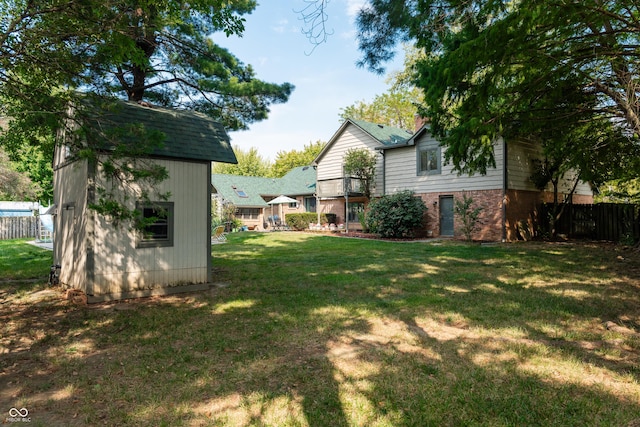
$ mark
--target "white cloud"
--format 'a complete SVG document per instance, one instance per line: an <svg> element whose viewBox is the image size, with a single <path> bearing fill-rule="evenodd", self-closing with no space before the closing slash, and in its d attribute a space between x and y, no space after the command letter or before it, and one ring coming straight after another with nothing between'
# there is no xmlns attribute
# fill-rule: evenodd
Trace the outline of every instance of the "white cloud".
<svg viewBox="0 0 640 427"><path fill-rule="evenodd" d="M276 25L271 27L274 32L281 34L286 32L289 24L289 21L286 19L280 19L276 24Z"/></svg>

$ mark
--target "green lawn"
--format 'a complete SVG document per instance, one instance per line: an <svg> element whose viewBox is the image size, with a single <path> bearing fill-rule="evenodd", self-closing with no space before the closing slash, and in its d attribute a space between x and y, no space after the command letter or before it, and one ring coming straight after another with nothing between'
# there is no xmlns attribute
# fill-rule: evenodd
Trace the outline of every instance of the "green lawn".
<svg viewBox="0 0 640 427"><path fill-rule="evenodd" d="M28 282L34 279L48 278L49 271L52 264L52 252L37 247L29 244L27 239L21 239L17 240L0 240L0 280L11 280L19 282Z"/></svg>
<svg viewBox="0 0 640 427"><path fill-rule="evenodd" d="M15 293L15 282L0 280L2 302L0 350L0 410L7 416L9 408L28 408L32 425L393 426L623 426L640 416L640 269L638 251L610 245L536 243L473 245L452 242L412 243L360 240L296 233L245 233L228 234L228 243L213 246L215 285L207 292L77 308L48 294L36 303L32 295L46 291L44 281ZM51 254L13 242L20 249L7 260L5 243L0 242L0 267L5 275L28 259L41 259Z"/></svg>

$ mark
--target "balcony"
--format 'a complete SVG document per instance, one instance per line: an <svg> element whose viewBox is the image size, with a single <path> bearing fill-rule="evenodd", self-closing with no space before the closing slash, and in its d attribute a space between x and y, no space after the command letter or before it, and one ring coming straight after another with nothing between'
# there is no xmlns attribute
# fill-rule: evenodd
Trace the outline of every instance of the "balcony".
<svg viewBox="0 0 640 427"><path fill-rule="evenodd" d="M362 184L360 179L356 178L345 178L340 178L325 180L319 180L317 183L317 192L318 196L323 198L336 197L343 197L348 194L350 196L362 196L363 194L361 187Z"/></svg>

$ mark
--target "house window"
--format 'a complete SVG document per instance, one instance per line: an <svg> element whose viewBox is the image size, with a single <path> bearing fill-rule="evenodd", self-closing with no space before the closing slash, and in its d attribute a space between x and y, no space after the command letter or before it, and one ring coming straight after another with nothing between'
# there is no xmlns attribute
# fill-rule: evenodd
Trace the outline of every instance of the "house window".
<svg viewBox="0 0 640 427"><path fill-rule="evenodd" d="M236 215L239 219L244 220L257 220L259 217L260 213L260 209L258 208L239 208L236 213Z"/></svg>
<svg viewBox="0 0 640 427"><path fill-rule="evenodd" d="M289 208L292 209L297 209L298 207L298 203L297 201L295 202L289 203Z"/></svg>
<svg viewBox="0 0 640 427"><path fill-rule="evenodd" d="M305 197L304 199L305 211L308 212L316 212L316 197Z"/></svg>
<svg viewBox="0 0 640 427"><path fill-rule="evenodd" d="M419 146L417 152L417 174L420 175L441 174L441 164L440 159L441 155L440 146L427 145L423 147Z"/></svg>
<svg viewBox="0 0 640 427"><path fill-rule="evenodd" d="M142 225L141 236L137 243L137 248L154 247L169 247L173 246L174 234L174 202L153 202L146 204L139 202L136 207L139 212Z"/></svg>

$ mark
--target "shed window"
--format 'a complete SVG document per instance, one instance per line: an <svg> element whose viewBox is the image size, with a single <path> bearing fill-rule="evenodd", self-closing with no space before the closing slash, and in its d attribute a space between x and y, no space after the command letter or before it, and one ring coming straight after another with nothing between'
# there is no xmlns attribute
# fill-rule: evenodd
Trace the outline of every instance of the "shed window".
<svg viewBox="0 0 640 427"><path fill-rule="evenodd" d="M174 214L174 202L153 202L148 204L138 203L137 208L140 213L140 218L142 226L141 236L137 243L137 247L141 248L148 247L168 247L173 246Z"/></svg>

